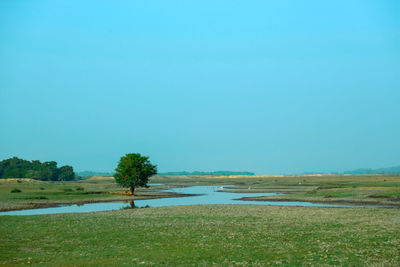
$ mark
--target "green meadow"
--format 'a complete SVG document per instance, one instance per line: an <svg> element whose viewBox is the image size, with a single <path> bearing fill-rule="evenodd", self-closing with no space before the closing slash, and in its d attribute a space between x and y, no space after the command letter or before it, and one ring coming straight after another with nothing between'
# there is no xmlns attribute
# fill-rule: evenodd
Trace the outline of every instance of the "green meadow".
<svg viewBox="0 0 400 267"><path fill-rule="evenodd" d="M99 266L130 266L134 265L155 266L257 266L274 265L297 266L301 265L340 266L398 266L400 262L400 211L391 209L365 209L261 206L239 205L215 205L203 206L192 206L134 209L129 210L81 214L26 216L0 216L0 264L9 265L31 264L46 266L62 265Z"/></svg>
<svg viewBox="0 0 400 267"><path fill-rule="evenodd" d="M400 176L246 176L228 177L156 176L151 179L151 183L162 183L166 185L139 190L138 195L133 197L125 194L125 190L116 185L111 177L94 177L87 180L62 183L40 182L26 179L1 181L0 186L1 206L3 210L43 205L136 199L147 197L167 196L153 189L176 186L207 185L236 185L234 192L281 192L286 194L267 198L275 200L288 199L322 202L372 203L376 205L389 205L394 208L338 208L237 205L202 205L132 209L92 213L21 216L0 216L0 265L71 266L137 266L267 266L400 266L400 218L399 201ZM20 193L10 193L15 188L20 189Z"/></svg>

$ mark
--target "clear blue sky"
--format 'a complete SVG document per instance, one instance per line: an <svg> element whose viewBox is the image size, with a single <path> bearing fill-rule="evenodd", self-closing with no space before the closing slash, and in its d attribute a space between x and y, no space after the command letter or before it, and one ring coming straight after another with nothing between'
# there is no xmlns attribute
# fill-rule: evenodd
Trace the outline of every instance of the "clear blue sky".
<svg viewBox="0 0 400 267"><path fill-rule="evenodd" d="M375 0L303 1L224 1L214 0L192 1L113 1L1 0L0 8L0 159L16 156L27 159L52 160L73 166L77 170L112 171L121 156L132 151L148 155L161 171L198 170L246 170L258 173L296 173L306 171L340 171L363 167L385 167L400 164L400 1Z"/></svg>

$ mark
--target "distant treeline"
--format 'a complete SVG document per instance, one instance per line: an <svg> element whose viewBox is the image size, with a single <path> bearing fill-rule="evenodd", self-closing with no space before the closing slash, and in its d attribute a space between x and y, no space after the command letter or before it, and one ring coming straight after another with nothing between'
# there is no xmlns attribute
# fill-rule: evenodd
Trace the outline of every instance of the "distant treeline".
<svg viewBox="0 0 400 267"><path fill-rule="evenodd" d="M111 172L104 172L88 171L80 171L82 172L77 172L78 176L84 177L99 176L112 176L115 174Z"/></svg>
<svg viewBox="0 0 400 267"><path fill-rule="evenodd" d="M192 172L183 171L179 172L170 172L160 173L157 175L189 175L187 176L194 175L192 176L196 175L200 176L207 175L221 176L240 175L253 175L256 173L250 172L243 172L225 171L220 171L208 172L194 171Z"/></svg>
<svg viewBox="0 0 400 267"><path fill-rule="evenodd" d="M389 175L394 174L400 174L400 166L393 166L395 167L380 168L376 169L366 168L362 168L348 171L340 172L303 172L302 174L308 175L313 174L324 174L343 175L356 175L375 174Z"/></svg>
<svg viewBox="0 0 400 267"><path fill-rule="evenodd" d="M344 174L400 174L400 166L396 166L394 167L383 168L375 169L365 168L348 171L344 172Z"/></svg>
<svg viewBox="0 0 400 267"><path fill-rule="evenodd" d="M42 163L38 160L34 160L30 161L21 159L16 157L12 157L14 158L7 159L0 162L0 178L30 178L39 180L52 181L63 181L74 180L76 176L73 170L73 167L67 165L59 168L57 166L57 162L53 161L45 162Z"/></svg>
<svg viewBox="0 0 400 267"><path fill-rule="evenodd" d="M179 172L172 172L158 173L158 175L173 175L200 176L210 175L219 176L242 175L253 175L256 173L250 172L243 172L223 171L205 172L197 171L189 172L185 171L181 171ZM84 178L88 178L92 176L112 176L115 174L112 172L107 172L87 171L83 171L77 173L78 176Z"/></svg>

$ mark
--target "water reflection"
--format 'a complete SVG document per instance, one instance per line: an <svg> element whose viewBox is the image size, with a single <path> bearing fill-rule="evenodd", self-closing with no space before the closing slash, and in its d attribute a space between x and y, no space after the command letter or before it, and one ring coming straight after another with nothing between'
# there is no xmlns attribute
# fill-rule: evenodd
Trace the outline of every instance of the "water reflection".
<svg viewBox="0 0 400 267"><path fill-rule="evenodd" d="M135 200L131 200L129 201L130 207L131 208L136 208L134 201Z"/></svg>

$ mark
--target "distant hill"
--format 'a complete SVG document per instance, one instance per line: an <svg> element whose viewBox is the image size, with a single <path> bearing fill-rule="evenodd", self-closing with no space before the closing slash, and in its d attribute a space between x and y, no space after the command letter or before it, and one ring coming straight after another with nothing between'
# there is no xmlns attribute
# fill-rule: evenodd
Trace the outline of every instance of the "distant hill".
<svg viewBox="0 0 400 267"><path fill-rule="evenodd" d="M100 176L113 176L114 174L115 173L108 172L104 172L88 171L80 171L82 172L78 172L77 175L83 177Z"/></svg>
<svg viewBox="0 0 400 267"><path fill-rule="evenodd" d="M344 172L344 174L400 174L400 166L396 166L392 167L382 168L377 169L363 168Z"/></svg>
<svg viewBox="0 0 400 267"><path fill-rule="evenodd" d="M185 171L181 171L179 172L172 172L158 173L158 175L181 175L192 176L190 175L197 176L209 175L220 176L241 175L253 175L256 173L250 172L245 172L247 171L242 172L226 171L221 171L205 172L197 171L189 172Z"/></svg>

